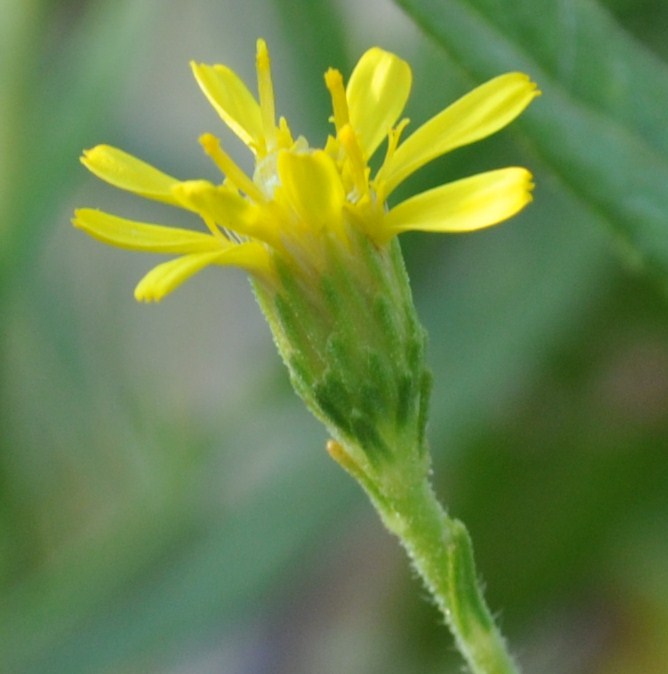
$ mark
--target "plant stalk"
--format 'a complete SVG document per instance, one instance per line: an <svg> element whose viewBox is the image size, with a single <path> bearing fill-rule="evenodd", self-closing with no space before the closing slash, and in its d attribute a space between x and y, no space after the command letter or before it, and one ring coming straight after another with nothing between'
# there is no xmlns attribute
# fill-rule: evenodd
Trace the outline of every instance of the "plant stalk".
<svg viewBox="0 0 668 674"><path fill-rule="evenodd" d="M485 601L476 572L471 541L464 524L448 516L438 501L426 474L411 480L393 479L391 487L375 484L352 463L349 456L338 443L331 443L328 448L331 456L358 481L369 495L387 528L398 537L427 588L439 607L455 639L456 645L473 674L519 674L520 670L514 661Z"/></svg>

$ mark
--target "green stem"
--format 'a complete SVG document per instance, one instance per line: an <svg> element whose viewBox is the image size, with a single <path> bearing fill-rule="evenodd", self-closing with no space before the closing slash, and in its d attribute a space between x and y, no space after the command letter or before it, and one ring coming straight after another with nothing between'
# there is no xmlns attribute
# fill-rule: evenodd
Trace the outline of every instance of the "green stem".
<svg viewBox="0 0 668 674"><path fill-rule="evenodd" d="M372 496L375 505L388 529L399 538L428 589L438 604L455 639L458 648L474 674L518 674L519 670L513 660L486 604L476 574L471 541L466 529L462 523L447 516L437 499L426 477L421 480L384 494L381 498Z"/></svg>

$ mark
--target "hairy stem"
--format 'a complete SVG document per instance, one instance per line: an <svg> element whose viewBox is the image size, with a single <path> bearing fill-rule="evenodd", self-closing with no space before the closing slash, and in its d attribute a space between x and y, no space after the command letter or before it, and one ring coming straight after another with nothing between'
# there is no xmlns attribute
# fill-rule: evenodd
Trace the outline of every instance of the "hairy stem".
<svg viewBox="0 0 668 674"><path fill-rule="evenodd" d="M473 674L519 674L519 669L509 653L505 642L485 602L476 573L471 541L465 526L459 521L449 517L438 501L426 476L420 479L395 482L392 489L378 489L375 484L372 490L367 479L362 480L330 451L333 457L363 485L387 528L398 537L442 613L454 637L458 648Z"/></svg>

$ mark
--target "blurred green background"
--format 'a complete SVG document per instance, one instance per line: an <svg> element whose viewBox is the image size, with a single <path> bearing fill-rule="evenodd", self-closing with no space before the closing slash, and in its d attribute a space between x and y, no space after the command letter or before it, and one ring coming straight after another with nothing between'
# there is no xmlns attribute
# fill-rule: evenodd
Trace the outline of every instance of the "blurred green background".
<svg viewBox="0 0 668 674"><path fill-rule="evenodd" d="M188 60L227 63L252 83L255 38L263 35L271 47L279 111L316 145L326 137L329 103L321 75L330 64L348 73L359 55L373 43L397 52L414 68L413 127L486 78L513 68L531 73L545 93L519 122L498 136L444 158L412 179L404 194L481 170L516 164L530 166L538 183L534 205L503 226L464 237L406 235L402 240L420 314L428 330L435 385L430 432L438 491L452 512L469 524L488 598L527 674L665 674L668 670L668 47L668 6L664 0L531 0L328 0L168 0L0 0L0 672L11 674L341 674L458 672L462 663L395 541L384 532L364 496L323 451L326 437L293 394L242 272L209 269L157 306L136 305L131 290L153 260L102 247L68 225L74 206L91 206L150 221L179 224L180 213L129 197L95 181L77 162L81 149L103 142L119 146L180 178L217 176L195 141L204 130L230 138L189 75Z"/></svg>

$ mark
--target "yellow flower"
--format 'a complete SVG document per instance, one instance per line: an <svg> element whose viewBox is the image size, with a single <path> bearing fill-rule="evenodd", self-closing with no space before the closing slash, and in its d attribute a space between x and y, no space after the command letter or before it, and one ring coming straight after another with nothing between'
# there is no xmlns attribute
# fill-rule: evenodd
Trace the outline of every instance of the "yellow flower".
<svg viewBox="0 0 668 674"><path fill-rule="evenodd" d="M190 64L201 90L230 129L248 146L255 158L254 174L250 177L232 160L215 137L206 133L199 141L225 177L219 185L203 180L180 181L115 148L103 144L85 152L81 160L91 172L116 187L193 212L201 217L208 231L200 232L132 221L92 209L77 209L73 224L103 242L133 250L179 255L149 271L134 291L138 300L159 300L207 265L233 265L247 269L258 283L275 284L280 264L306 276L317 275L326 263L326 250L333 242L349 252L354 247L353 240L361 234L378 247L386 246L395 235L408 230L463 232L493 225L519 212L531 199L532 177L525 168L511 167L475 175L427 191L387 209L386 200L400 183L432 159L498 131L515 119L540 92L525 74L508 73L488 81L442 111L401 141L408 120L399 120L411 88L411 69L405 61L379 48L371 48L360 58L346 87L339 72L330 68L324 78L332 100L335 133L329 136L323 148L312 148L304 137L294 137L285 119L276 117L268 50L263 40L257 40L258 100L234 72L223 65ZM385 159L373 176L368 161L387 138Z"/></svg>

